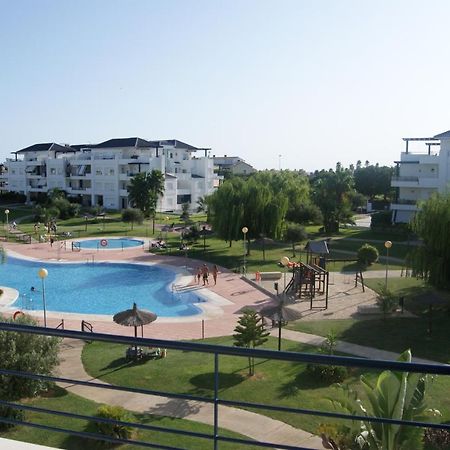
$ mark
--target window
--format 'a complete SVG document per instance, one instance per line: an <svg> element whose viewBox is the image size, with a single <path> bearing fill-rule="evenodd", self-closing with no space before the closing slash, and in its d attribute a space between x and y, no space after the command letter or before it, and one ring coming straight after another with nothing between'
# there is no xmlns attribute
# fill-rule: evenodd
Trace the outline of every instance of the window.
<svg viewBox="0 0 450 450"><path fill-rule="evenodd" d="M114 169L109 169L109 175L112 176L113 176L115 172Z"/></svg>
<svg viewBox="0 0 450 450"><path fill-rule="evenodd" d="M101 177L102 173L102 170L101 169L97 169L96 171L96 175L100 175Z"/></svg>
<svg viewBox="0 0 450 450"><path fill-rule="evenodd" d="M177 204L190 203L191 203L191 195L189 194L186 194L182 195L178 195L177 198Z"/></svg>
<svg viewBox="0 0 450 450"><path fill-rule="evenodd" d="M51 168L50 170L50 174L53 175L57 174L56 173L56 169L55 168Z"/></svg>

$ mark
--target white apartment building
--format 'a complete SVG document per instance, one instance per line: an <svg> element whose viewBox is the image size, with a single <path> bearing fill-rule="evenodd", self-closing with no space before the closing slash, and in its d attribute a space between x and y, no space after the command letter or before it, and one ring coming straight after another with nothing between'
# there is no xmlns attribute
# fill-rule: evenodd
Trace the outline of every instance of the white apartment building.
<svg viewBox="0 0 450 450"><path fill-rule="evenodd" d="M409 222L418 208L418 203L423 200L427 200L433 193L438 192L442 193L448 192L450 179L450 130L429 138L403 138L406 144L405 152L402 151L400 161L395 161L396 170L391 182L392 187L396 188L396 200L390 205L393 212L393 223ZM410 146L416 146L412 150Z"/></svg>
<svg viewBox="0 0 450 450"><path fill-rule="evenodd" d="M15 156L4 163L5 170L0 175L0 184L3 190L25 194L28 201L33 201L40 194L55 188L63 189L71 197L75 197L85 206L102 206L106 208L119 210L128 207L128 196L127 187L132 177L139 172L161 171L165 177L165 192L158 205L159 211L180 211L182 203L189 203L193 211L196 207L199 197L210 194L219 184L220 177L214 174L213 159L208 156L208 149L201 149L176 140L149 141L135 137L112 139L93 145L62 145L55 143L36 144L11 153Z"/></svg>

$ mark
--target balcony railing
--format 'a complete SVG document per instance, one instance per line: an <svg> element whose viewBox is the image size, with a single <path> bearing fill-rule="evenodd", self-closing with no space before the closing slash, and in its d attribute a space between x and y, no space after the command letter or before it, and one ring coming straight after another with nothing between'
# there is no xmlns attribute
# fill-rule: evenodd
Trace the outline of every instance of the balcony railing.
<svg viewBox="0 0 450 450"><path fill-rule="evenodd" d="M135 422L127 422L95 417L96 422L128 426L143 430L150 430L193 437L198 439L211 441L213 449L217 450L220 442L248 445L289 450L312 450L309 448L290 445L277 442L259 441L224 436L220 434L220 416L219 405L240 408L249 408L261 411L275 411L291 414L308 415L334 419L361 420L377 423L450 430L450 423L438 423L353 415L332 411L315 410L244 401L227 400L220 397L220 357L225 356L254 357L268 360L289 361L295 363L309 363L397 371L450 376L450 365L438 364L409 363L338 356L244 348L220 346L208 344L141 338L136 338L106 334L55 329L8 323L0 323L0 330L85 340L117 343L129 346L155 347L214 355L214 393L213 398L196 395L180 394L134 387L115 386L94 381L85 381L55 376L48 376L20 371L3 369L0 361L0 375L20 377L49 382L56 382L72 385L79 385L124 392L163 396L164 397L212 404L213 434L161 427ZM107 441L112 443L138 445L143 447L160 448L171 450L182 450L177 447L127 439L119 439L89 432L76 431L54 426L0 417L0 421L11 424L28 426L54 432L65 433L76 436ZM88 415L50 409L0 400L0 405L22 410L90 421L94 418Z"/></svg>
<svg viewBox="0 0 450 450"><path fill-rule="evenodd" d="M419 178L416 176L392 176L391 180L394 181L413 182L419 182Z"/></svg>
<svg viewBox="0 0 450 450"><path fill-rule="evenodd" d="M411 200L403 199L399 199L395 201L394 200L393 204L410 205L416 205L418 201L419 200Z"/></svg>

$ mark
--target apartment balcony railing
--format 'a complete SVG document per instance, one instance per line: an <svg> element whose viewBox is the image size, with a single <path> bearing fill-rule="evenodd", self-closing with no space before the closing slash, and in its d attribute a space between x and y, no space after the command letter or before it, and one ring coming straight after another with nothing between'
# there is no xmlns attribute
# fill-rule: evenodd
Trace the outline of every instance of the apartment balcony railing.
<svg viewBox="0 0 450 450"><path fill-rule="evenodd" d="M412 182L419 182L419 178L416 176L392 176L391 180L393 181Z"/></svg>
<svg viewBox="0 0 450 450"><path fill-rule="evenodd" d="M377 423L450 430L450 423L444 423L404 420L358 415L351 415L339 412L290 407L279 405L225 399L221 397L220 386L220 358L224 356L253 357L268 360L289 361L293 363L310 363L395 371L450 376L450 365L440 364L407 363L401 362L316 354L230 347L207 344L144 338L136 338L106 334L73 331L7 323L0 323L0 330L76 339L124 344L128 346L155 347L214 355L213 386L213 397L173 393L156 390L133 387L116 386L92 381L85 381L55 376L49 376L2 368L0 361L0 375L20 377L49 382L56 382L72 385L78 385L117 391L161 396L166 398L207 403L213 406L212 410L213 434L161 427L135 422L127 422L95 417L95 421L116 425L128 426L143 430L150 430L193 437L198 439L211 441L212 448L217 450L220 442L223 442L289 450L312 450L305 447L284 444L279 442L258 441L247 439L224 436L220 434L220 406L224 406L262 411L275 411L291 414L315 416L331 419L363 420ZM50 432L61 432L76 436L107 441L112 443L137 445L142 447L161 448L171 450L182 450L177 447L127 439L118 439L90 432L76 431L40 423L34 423L0 417L0 421L11 424L22 425L46 430ZM88 415L33 406L29 404L16 403L0 400L0 405L23 410L89 421L94 418Z"/></svg>
<svg viewBox="0 0 450 450"><path fill-rule="evenodd" d="M409 200L403 199L399 199L392 203L394 204L409 205L415 205L417 204L417 200Z"/></svg>

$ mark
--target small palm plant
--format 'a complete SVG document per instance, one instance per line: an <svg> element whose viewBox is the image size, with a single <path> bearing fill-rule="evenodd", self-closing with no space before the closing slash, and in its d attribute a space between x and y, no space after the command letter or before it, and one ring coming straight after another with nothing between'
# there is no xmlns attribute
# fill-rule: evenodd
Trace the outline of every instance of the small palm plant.
<svg viewBox="0 0 450 450"><path fill-rule="evenodd" d="M370 417L384 418L408 421L424 421L431 414L440 415L439 411L426 408L425 395L427 376L422 374L403 372L393 372L388 370L381 373L374 385L365 376L361 376L360 380L367 397L368 401L361 399L358 393L352 390L347 386L343 387L345 393L344 400L332 400L334 404L346 410L351 414L366 416L368 420L363 420L360 424L360 428L356 438L357 442L362 449L379 450L405 450L422 448L423 429L406 425L400 425L388 423L375 423L370 421ZM397 359L401 362L411 362L411 351L407 350Z"/></svg>

